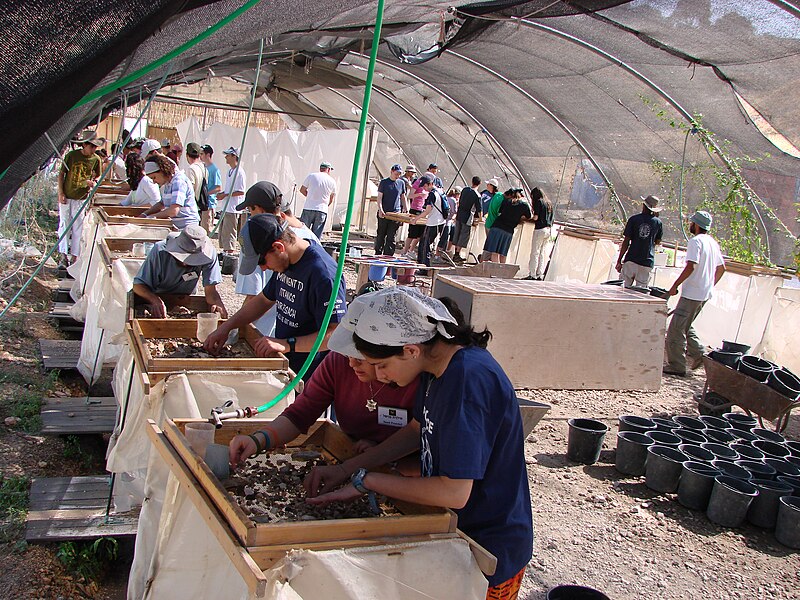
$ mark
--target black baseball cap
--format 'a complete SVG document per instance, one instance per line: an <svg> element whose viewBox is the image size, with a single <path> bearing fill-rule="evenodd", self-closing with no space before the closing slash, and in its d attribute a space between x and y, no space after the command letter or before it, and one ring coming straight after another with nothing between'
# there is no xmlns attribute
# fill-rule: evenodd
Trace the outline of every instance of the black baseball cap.
<svg viewBox="0 0 800 600"><path fill-rule="evenodd" d="M239 263L239 274L248 275L254 272L258 266L262 256L272 249L273 244L280 239L286 228L284 221L274 214L258 214L250 217L241 232L240 237L241 251Z"/></svg>
<svg viewBox="0 0 800 600"><path fill-rule="evenodd" d="M282 207L282 192L274 183L267 181L259 181L249 188L245 196L244 201L236 206L236 211L241 211L250 206L259 206L269 213L274 213L277 208Z"/></svg>
<svg viewBox="0 0 800 600"><path fill-rule="evenodd" d="M207 144L201 146L201 150L207 154L213 155L213 147Z"/></svg>

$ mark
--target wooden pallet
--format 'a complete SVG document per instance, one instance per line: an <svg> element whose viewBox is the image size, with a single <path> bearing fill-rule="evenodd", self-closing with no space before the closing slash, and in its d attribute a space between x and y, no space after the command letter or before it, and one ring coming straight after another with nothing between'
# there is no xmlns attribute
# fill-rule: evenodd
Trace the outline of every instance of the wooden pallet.
<svg viewBox="0 0 800 600"><path fill-rule="evenodd" d="M79 360L81 348L81 340L58 340L40 339L39 343L42 356L43 368L47 370L52 369L76 369Z"/></svg>
<svg viewBox="0 0 800 600"><path fill-rule="evenodd" d="M136 535L138 520L138 510L120 515L115 514L106 519L106 510L110 488L110 476L105 476L37 478L32 481L26 529L26 542L49 542L107 537L128 537Z"/></svg>
<svg viewBox="0 0 800 600"><path fill-rule="evenodd" d="M41 433L47 435L92 434L111 433L115 425L118 406L115 397L106 397L90 398L90 403L86 402L86 397L54 397L45 399L41 410L42 426Z"/></svg>

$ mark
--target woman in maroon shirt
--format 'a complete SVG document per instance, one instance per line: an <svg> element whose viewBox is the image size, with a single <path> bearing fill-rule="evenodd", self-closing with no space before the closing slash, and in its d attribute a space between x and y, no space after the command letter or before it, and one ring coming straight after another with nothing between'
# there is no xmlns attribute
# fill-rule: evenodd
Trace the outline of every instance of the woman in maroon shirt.
<svg viewBox="0 0 800 600"><path fill-rule="evenodd" d="M306 384L303 392L262 432L257 432L259 449L251 436L241 435L234 437L230 444L230 461L232 465L237 465L260 449L267 449L288 443L304 432L333 404L338 423L344 432L357 440L356 451L361 452L381 442L406 425L411 417L418 384L417 380L405 387L382 383L376 379L374 366L356 357L349 357L331 351L323 361Z"/></svg>

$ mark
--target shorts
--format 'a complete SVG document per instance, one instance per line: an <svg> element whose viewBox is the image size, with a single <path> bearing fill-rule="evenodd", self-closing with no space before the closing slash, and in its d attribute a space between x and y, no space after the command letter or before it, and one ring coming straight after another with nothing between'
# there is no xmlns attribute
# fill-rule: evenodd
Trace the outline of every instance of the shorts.
<svg viewBox="0 0 800 600"><path fill-rule="evenodd" d="M407 238L410 239L420 239L425 229L425 225L413 225L409 224ZM422 213L422 210L410 209L409 213L413 215L418 215Z"/></svg>
<svg viewBox="0 0 800 600"><path fill-rule="evenodd" d="M482 251L490 253L496 253L502 256L507 256L513 238L513 234L497 227L492 227L489 231Z"/></svg>

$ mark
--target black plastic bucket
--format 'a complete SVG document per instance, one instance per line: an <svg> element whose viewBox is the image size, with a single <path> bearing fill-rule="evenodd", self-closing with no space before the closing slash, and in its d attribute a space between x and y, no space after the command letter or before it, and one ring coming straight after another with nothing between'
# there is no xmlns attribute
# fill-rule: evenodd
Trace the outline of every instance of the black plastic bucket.
<svg viewBox="0 0 800 600"><path fill-rule="evenodd" d="M748 482L725 476L718 476L715 480L714 486L709 501L706 514L711 521L723 527L738 527L744 523L750 506L759 493L757 488Z"/></svg>
<svg viewBox="0 0 800 600"><path fill-rule="evenodd" d="M795 477L800 477L800 467L797 465L787 460L788 457L782 458L764 457L760 462L774 469L776 472L775 476L780 475Z"/></svg>
<svg viewBox="0 0 800 600"><path fill-rule="evenodd" d="M749 345L728 341L723 340L722 346L722 350L726 352L737 352L741 354L746 354L750 349Z"/></svg>
<svg viewBox="0 0 800 600"><path fill-rule="evenodd" d="M655 430L657 426L651 419L634 415L620 415L618 418L618 431L620 432L631 431L644 434L648 431Z"/></svg>
<svg viewBox="0 0 800 600"><path fill-rule="evenodd" d="M683 462L687 461L687 457L674 447L664 446L649 446L646 464L646 487L659 492L673 492L677 490Z"/></svg>
<svg viewBox="0 0 800 600"><path fill-rule="evenodd" d="M725 444L729 444L733 442L737 439L732 431L732 430L708 429L704 430L703 434L711 443Z"/></svg>
<svg viewBox="0 0 800 600"><path fill-rule="evenodd" d="M763 452L768 457L783 458L791 454L789 448L782 444L760 439L752 442L752 446Z"/></svg>
<svg viewBox="0 0 800 600"><path fill-rule="evenodd" d="M774 431L757 427L752 430L752 433L756 435L760 439L766 440L780 444L785 444L786 440L783 435Z"/></svg>
<svg viewBox="0 0 800 600"><path fill-rule="evenodd" d="M722 444L709 442L707 443L701 444L701 447L711 452L719 459L732 461L740 458L737 452L728 446Z"/></svg>
<svg viewBox="0 0 800 600"><path fill-rule="evenodd" d="M722 475L740 480L747 481L752 478L751 473L746 469L737 465L733 462L725 460L713 460L710 464L720 470Z"/></svg>
<svg viewBox="0 0 800 600"><path fill-rule="evenodd" d="M693 461L687 461L683 463L678 489L678 499L679 503L689 509L705 511L713 488L716 476L720 475L720 471L714 467L705 463Z"/></svg>
<svg viewBox="0 0 800 600"><path fill-rule="evenodd" d="M774 480L777 473L777 470L771 465L764 462L744 459L735 461L736 465L748 471L751 479L770 480Z"/></svg>
<svg viewBox="0 0 800 600"><path fill-rule="evenodd" d="M669 432L679 427L680 426L671 419L664 418L658 417L651 417L651 421L655 423L658 431L662 431Z"/></svg>
<svg viewBox="0 0 800 600"><path fill-rule="evenodd" d="M645 434L653 440L657 444L663 446L669 446L677 448L682 442L682 439L672 433L661 431L652 431Z"/></svg>
<svg viewBox="0 0 800 600"><path fill-rule="evenodd" d="M775 526L777 518L779 499L783 496L790 496L793 490L789 485L782 482L767 480L754 479L749 482L756 487L759 492L758 496L754 499L747 513L747 520L752 524L758 527L771 529Z"/></svg>
<svg viewBox="0 0 800 600"><path fill-rule="evenodd" d="M702 431L706 427L704 423L699 419L695 417L686 415L678 415L673 417L673 421L675 421L681 428L689 430L693 430Z"/></svg>
<svg viewBox="0 0 800 600"><path fill-rule="evenodd" d="M593 464L598 460L602 447L604 437L609 429L604 423L593 419L576 418L568 421L569 426L567 455L570 460L584 464Z"/></svg>
<svg viewBox="0 0 800 600"><path fill-rule="evenodd" d="M758 420L754 417L740 413L735 413L726 413L722 416L730 422L733 428L747 431L751 430L758 425Z"/></svg>
<svg viewBox="0 0 800 600"><path fill-rule="evenodd" d="M752 355L742 355L737 364L737 370L763 383L767 382L770 375L775 369L775 365L769 361L763 359Z"/></svg>
<svg viewBox="0 0 800 600"><path fill-rule="evenodd" d="M764 453L748 444L744 443L734 443L729 446L738 453L742 459L751 460L760 460L766 457Z"/></svg>
<svg viewBox="0 0 800 600"><path fill-rule="evenodd" d="M724 418L708 415L702 415L698 417L705 425L706 429L721 430L726 430L732 428L732 424Z"/></svg>
<svg viewBox="0 0 800 600"><path fill-rule="evenodd" d="M782 368L771 372L767 381L768 385L786 397L793 400L797 399L800 394L800 379L789 370Z"/></svg>
<svg viewBox="0 0 800 600"><path fill-rule="evenodd" d="M800 549L800 498L791 496L784 496L779 499L779 505L775 531L775 538L782 544L788 547L796 549Z"/></svg>
<svg viewBox="0 0 800 600"><path fill-rule="evenodd" d="M611 600L608 596L601 592L595 589L583 586L575 585L560 585L549 590L546 597L547 600Z"/></svg>
<svg viewBox="0 0 800 600"><path fill-rule="evenodd" d="M645 474L645 465L647 457L647 448L653 444L653 440L644 434L633 431L622 431L617 434L617 445L615 465L616 470L626 475L639 476Z"/></svg>
<svg viewBox="0 0 800 600"><path fill-rule="evenodd" d="M690 444L680 444L677 449L687 456L690 461L710 463L712 461L716 459L716 457L712 452L705 449L698 445Z"/></svg>
<svg viewBox="0 0 800 600"><path fill-rule="evenodd" d="M693 444L697 445L708 442L709 440L704 433L697 430L680 428L672 431L672 434L681 439L683 443Z"/></svg>
<svg viewBox="0 0 800 600"><path fill-rule="evenodd" d="M709 358L715 361L732 368L736 368L738 362L742 355L742 353L736 352L728 352L719 350L715 350L709 353Z"/></svg>

